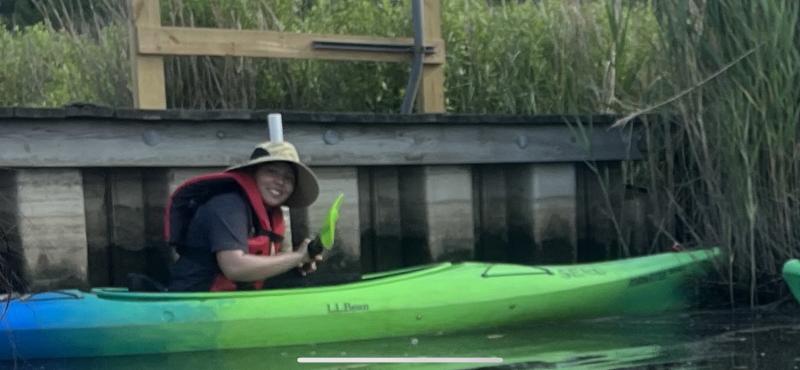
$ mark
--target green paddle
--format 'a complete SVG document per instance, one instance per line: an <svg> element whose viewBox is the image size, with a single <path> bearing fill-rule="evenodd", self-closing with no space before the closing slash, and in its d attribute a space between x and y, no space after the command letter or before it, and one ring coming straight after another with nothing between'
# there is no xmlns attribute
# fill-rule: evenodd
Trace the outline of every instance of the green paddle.
<svg viewBox="0 0 800 370"><path fill-rule="evenodd" d="M334 243L335 230L339 215L339 211L344 196L341 192L334 201L329 210L318 235L308 246L308 253L311 258L322 253L323 249L327 250L331 249Z"/></svg>

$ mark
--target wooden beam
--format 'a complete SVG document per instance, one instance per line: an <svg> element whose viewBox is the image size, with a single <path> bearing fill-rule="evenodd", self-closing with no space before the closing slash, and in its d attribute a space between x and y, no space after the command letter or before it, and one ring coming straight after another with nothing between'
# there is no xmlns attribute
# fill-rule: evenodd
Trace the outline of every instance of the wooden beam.
<svg viewBox="0 0 800 370"><path fill-rule="evenodd" d="M639 153L630 149L623 134L601 125L587 131L591 145L585 148L574 136L574 129L565 124L509 124L497 123L489 125L454 123L434 123L378 124L373 122L332 124L321 122L293 122L285 125L285 134L296 145L303 161L316 166L401 165L499 163L533 163L631 159ZM199 122L170 120L140 121L106 119L98 120L77 118L68 120L55 119L33 121L21 119L3 120L0 132L0 167L224 167L247 158L251 150L264 136L264 125L258 122L216 121Z"/></svg>
<svg viewBox="0 0 800 370"><path fill-rule="evenodd" d="M421 86L419 93L419 103L420 111L426 113L432 113L445 112L446 110L444 91L444 67L445 53L444 42L442 42L441 47L437 47L437 54L443 61L438 64L427 64L423 66ZM424 0L423 23L423 27L426 45L433 40L442 40L441 25L441 0Z"/></svg>
<svg viewBox="0 0 800 370"><path fill-rule="evenodd" d="M132 74L134 107L146 109L166 109L166 99L164 69L163 56L147 56L139 54L137 46L141 40L141 35L137 34L136 30L141 27L161 27L159 0L130 0L132 19L130 35L131 39L130 45L132 64Z"/></svg>
<svg viewBox="0 0 800 370"><path fill-rule="evenodd" d="M294 33L270 31L204 28L140 26L137 31L139 42L138 53L148 55L190 55L235 56L299 59L319 59L386 62L409 62L412 54L330 50L319 50L312 47L314 41L344 42L362 45L378 44L399 45L413 45L412 38L388 38L364 36ZM430 39L426 44L435 48L436 52L425 57L425 64L444 64L444 41L439 37Z"/></svg>

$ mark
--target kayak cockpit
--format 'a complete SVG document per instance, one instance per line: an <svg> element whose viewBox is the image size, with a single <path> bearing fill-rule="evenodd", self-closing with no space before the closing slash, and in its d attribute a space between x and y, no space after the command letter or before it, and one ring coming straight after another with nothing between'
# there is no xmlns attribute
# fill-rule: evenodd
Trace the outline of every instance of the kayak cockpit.
<svg viewBox="0 0 800 370"><path fill-rule="evenodd" d="M126 288L110 287L94 288L90 291L100 299L145 301L182 300L201 300L257 297L315 293L325 291L351 289L383 284L388 284L429 275L446 270L454 265L449 262L411 267L395 270L364 275L357 281L341 285L284 289L271 289L244 291L220 292L131 292Z"/></svg>

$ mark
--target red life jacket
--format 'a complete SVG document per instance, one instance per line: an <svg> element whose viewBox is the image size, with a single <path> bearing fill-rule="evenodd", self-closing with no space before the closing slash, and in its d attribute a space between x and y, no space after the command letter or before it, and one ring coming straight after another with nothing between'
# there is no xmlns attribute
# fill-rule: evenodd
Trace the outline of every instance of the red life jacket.
<svg viewBox="0 0 800 370"><path fill-rule="evenodd" d="M167 243L176 247L179 254L181 253L188 226L199 206L215 195L233 191L242 191L245 195L256 216L258 225L254 225L256 230L263 231L248 237L248 253L258 255L275 255L280 249L280 243L283 237L285 230L284 218L280 207L266 207L253 177L244 173L233 171L198 176L190 179L181 184L172 194L169 199L165 211L164 231ZM229 291L237 289L237 284L220 273L215 278L211 286L210 291ZM260 289L264 286L262 281L253 282L254 289Z"/></svg>

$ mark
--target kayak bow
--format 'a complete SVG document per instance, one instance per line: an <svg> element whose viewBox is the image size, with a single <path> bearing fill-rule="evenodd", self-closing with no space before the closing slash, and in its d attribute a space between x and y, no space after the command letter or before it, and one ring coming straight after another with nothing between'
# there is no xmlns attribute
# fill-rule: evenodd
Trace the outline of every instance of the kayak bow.
<svg viewBox="0 0 800 370"><path fill-rule="evenodd" d="M796 259L793 259L786 262L783 267L782 273L784 278L796 300L800 301L800 260Z"/></svg>

